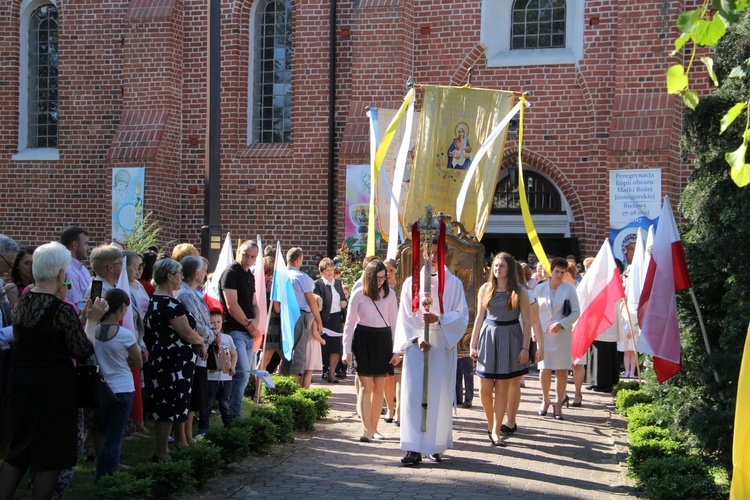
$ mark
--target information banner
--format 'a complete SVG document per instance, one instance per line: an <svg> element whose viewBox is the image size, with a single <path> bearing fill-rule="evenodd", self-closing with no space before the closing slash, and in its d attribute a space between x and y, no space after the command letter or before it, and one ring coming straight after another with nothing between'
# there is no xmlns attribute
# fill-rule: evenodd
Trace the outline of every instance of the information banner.
<svg viewBox="0 0 750 500"><path fill-rule="evenodd" d="M112 240L124 241L125 235L132 232L136 221L143 218L143 200L144 190L145 168L125 168L115 167L112 172Z"/></svg>
<svg viewBox="0 0 750 500"><path fill-rule="evenodd" d="M610 170L610 240L614 257L621 260L626 266L630 264L635 246L637 235L637 230L641 228L647 231L650 226L655 223L661 210L661 169L634 169Z"/></svg>

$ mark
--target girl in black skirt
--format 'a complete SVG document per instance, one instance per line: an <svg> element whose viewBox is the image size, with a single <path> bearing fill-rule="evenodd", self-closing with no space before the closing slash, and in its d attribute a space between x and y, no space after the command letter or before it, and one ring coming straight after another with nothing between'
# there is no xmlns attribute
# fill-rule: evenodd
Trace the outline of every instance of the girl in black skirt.
<svg viewBox="0 0 750 500"><path fill-rule="evenodd" d="M362 418L363 434L359 441L366 442L385 439L377 430L384 394L385 376L394 372L390 362L393 346L393 329L397 320L398 308L395 293L391 293L386 279L387 273L386 268L380 260L373 260L365 268L363 275L363 287L355 291L350 300L344 332L344 363L349 365L353 353L360 383L359 412Z"/></svg>

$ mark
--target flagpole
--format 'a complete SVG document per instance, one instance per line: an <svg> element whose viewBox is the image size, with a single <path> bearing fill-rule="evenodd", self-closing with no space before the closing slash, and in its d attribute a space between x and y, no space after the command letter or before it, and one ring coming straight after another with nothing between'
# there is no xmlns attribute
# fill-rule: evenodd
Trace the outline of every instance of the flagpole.
<svg viewBox="0 0 750 500"><path fill-rule="evenodd" d="M693 287L689 288L690 293L697 315L702 333L703 338L706 348L709 357L712 353L708 339L706 330L704 322L699 307L695 293ZM720 378L715 368L713 371L716 382L720 384ZM723 393L722 398L723 400Z"/></svg>
<svg viewBox="0 0 750 500"><path fill-rule="evenodd" d="M264 333L264 337L261 351L260 358L262 365L259 369L263 370L267 369L264 362L265 360L264 358L267 344L268 336L268 330L270 323L271 310L273 306L274 301L269 299L269 305L267 314L266 319L266 323ZM255 402L260 405L260 376L256 375Z"/></svg>

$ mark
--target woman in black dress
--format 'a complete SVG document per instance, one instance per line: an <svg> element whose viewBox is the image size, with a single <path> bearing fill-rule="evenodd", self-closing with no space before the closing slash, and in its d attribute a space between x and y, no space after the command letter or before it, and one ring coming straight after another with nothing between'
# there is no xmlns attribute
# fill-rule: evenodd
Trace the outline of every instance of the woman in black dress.
<svg viewBox="0 0 750 500"><path fill-rule="evenodd" d="M87 324L85 332L74 306L64 301L67 294L66 271L72 255L63 245L53 242L41 246L33 253L33 272L36 282L30 291L21 297L13 313L14 351L9 381L12 440L0 473L0 499L11 498L27 469L32 472L33 498L52 498L60 471L74 467L78 459L77 444L78 413L74 363L72 358L84 363L93 353L93 338L97 322L107 310L107 303L101 299L87 303Z"/></svg>
<svg viewBox="0 0 750 500"><path fill-rule="evenodd" d="M365 268L363 275L363 286L353 293L349 306L344 333L344 354L343 363L349 365L353 353L360 385L359 410L362 420L364 432L359 441L366 442L384 439L377 431L384 394L385 376L393 373L393 367L390 363L393 346L393 332L398 314L398 308L395 293L391 293L386 279L387 269L381 261L373 260Z"/></svg>
<svg viewBox="0 0 750 500"><path fill-rule="evenodd" d="M174 422L186 422L191 395L191 387L195 364L195 355L191 346L197 346L201 357L205 355L205 343L199 334L195 331L196 321L187 309L173 297L173 292L181 287L182 281L181 265L173 259L166 258L157 262L154 267L154 278L156 288L144 320L146 343L150 346L149 387L146 409L147 415L155 421L156 439L156 449L152 461L170 461L168 439ZM177 443L187 447L187 442L183 427L183 431L174 437Z"/></svg>

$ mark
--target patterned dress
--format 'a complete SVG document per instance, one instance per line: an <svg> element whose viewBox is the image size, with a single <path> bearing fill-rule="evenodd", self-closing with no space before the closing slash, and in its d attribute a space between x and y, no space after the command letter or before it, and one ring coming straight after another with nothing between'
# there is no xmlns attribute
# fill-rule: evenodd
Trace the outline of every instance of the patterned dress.
<svg viewBox="0 0 750 500"><path fill-rule="evenodd" d="M146 402L147 415L153 420L162 421L185 422L191 397L191 387L195 366L195 357L191 345L183 341L169 323L171 319L186 315L191 328L195 329L196 321L187 309L174 298L161 295L155 295L151 298L144 322L146 343L151 346L150 354L148 398Z"/></svg>
<svg viewBox="0 0 750 500"><path fill-rule="evenodd" d="M477 375L483 378L494 379L511 379L528 373L528 363L519 365L518 360L520 352L523 347L523 333L519 320L520 309L507 311L508 293L504 291L496 291L490 301L488 310L486 312L485 321L480 330L477 348L478 354L476 370Z"/></svg>

